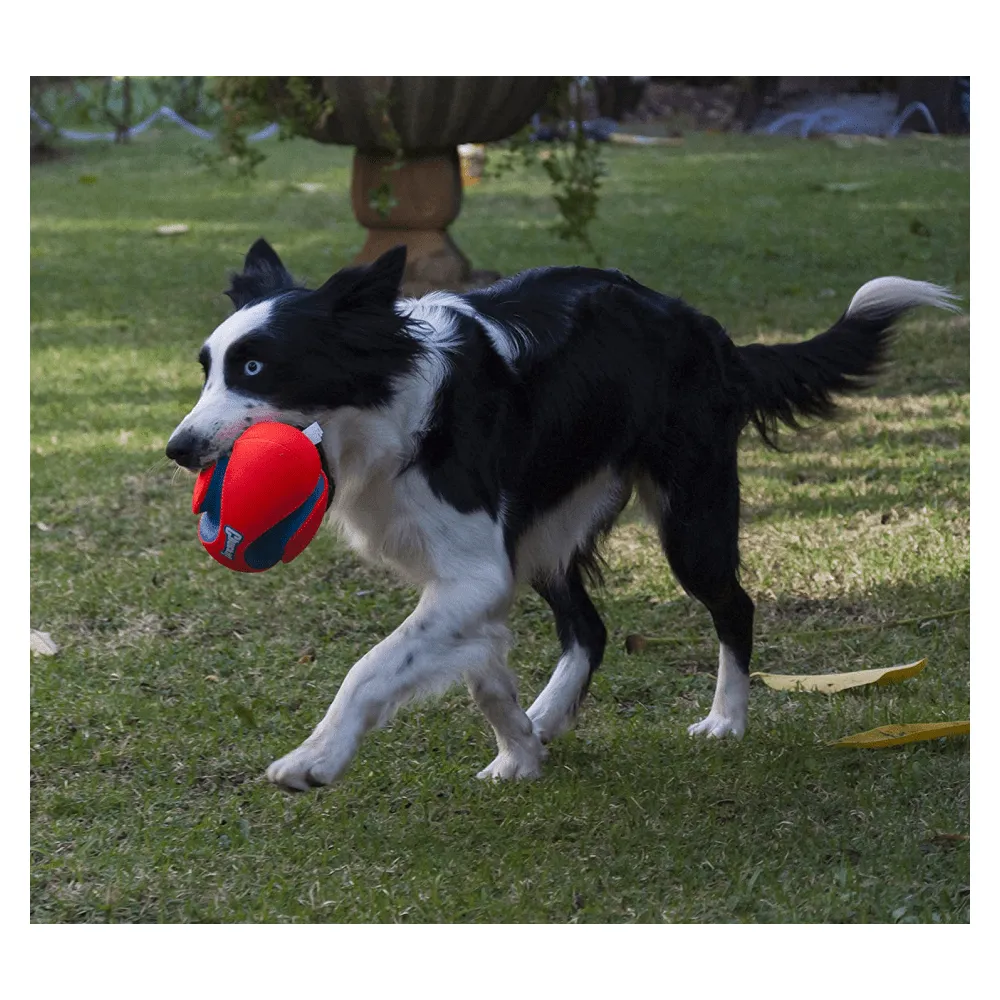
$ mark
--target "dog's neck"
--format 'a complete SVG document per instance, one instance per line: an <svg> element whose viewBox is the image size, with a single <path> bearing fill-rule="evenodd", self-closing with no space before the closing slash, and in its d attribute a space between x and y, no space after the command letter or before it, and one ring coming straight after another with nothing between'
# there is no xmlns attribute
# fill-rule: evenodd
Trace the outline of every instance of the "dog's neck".
<svg viewBox="0 0 1000 1000"><path fill-rule="evenodd" d="M438 352L428 351L409 374L398 379L390 403L380 408L340 407L320 421L323 431L322 447L338 489L342 484L367 482L374 477L394 476L412 460L432 410L434 397L443 378L445 362Z"/></svg>

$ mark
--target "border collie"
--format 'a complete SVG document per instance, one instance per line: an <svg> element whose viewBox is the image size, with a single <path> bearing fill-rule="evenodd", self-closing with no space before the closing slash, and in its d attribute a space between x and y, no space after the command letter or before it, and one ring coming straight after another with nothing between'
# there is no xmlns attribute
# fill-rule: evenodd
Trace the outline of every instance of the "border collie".
<svg viewBox="0 0 1000 1000"><path fill-rule="evenodd" d="M495 732L499 753L478 777L508 779L538 776L547 743L569 728L605 649L607 631L586 590L599 569L597 546L635 492L657 529L667 561L684 589L708 608L720 642L717 686L709 714L688 731L706 737L743 736L747 721L754 604L739 583L737 439L749 423L773 446L777 425L833 415L835 394L860 389L881 366L894 321L913 306L955 307L946 288L895 276L865 283L831 329L801 344L736 346L717 321L616 271L578 267L541 267L463 295L436 291L416 300L399 297L406 248L391 250L371 265L343 269L314 291L296 284L270 245L258 239L227 292L236 309L210 336L199 353L206 380L199 400L168 440L167 456L188 470L201 470L226 454L245 427L264 420L323 427L321 452L332 483L331 519L358 554L390 565L423 592L412 615L352 667L325 715L303 744L268 767L267 778L289 791L330 784L347 769L366 731L385 723L404 702L463 681ZM525 712L506 661L510 635L505 624L518 584L531 585L552 608L562 652L550 681Z"/></svg>

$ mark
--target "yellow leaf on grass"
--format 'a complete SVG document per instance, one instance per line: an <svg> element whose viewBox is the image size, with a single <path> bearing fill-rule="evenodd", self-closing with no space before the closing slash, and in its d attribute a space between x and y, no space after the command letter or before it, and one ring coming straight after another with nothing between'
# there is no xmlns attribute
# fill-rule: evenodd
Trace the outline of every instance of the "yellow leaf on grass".
<svg viewBox="0 0 1000 1000"><path fill-rule="evenodd" d="M914 676L922 671L926 665L926 658L912 663L890 667L831 674L813 675L799 675L769 674L761 672L752 673L750 677L758 677L768 686L776 690L818 692L830 694L856 687L874 684L883 685L896 683Z"/></svg>
<svg viewBox="0 0 1000 1000"><path fill-rule="evenodd" d="M827 745L838 747L879 748L896 746L917 741L938 739L944 737L966 735L970 734L970 721L954 721L934 723L917 723L901 725L890 725L848 736Z"/></svg>
<svg viewBox="0 0 1000 1000"><path fill-rule="evenodd" d="M750 676L759 678L769 687L776 690L815 692L830 694L857 687L873 684L885 685L898 682L914 676L922 671L926 664L926 658L912 663L890 667L832 674L812 675L791 675L754 672Z"/></svg>

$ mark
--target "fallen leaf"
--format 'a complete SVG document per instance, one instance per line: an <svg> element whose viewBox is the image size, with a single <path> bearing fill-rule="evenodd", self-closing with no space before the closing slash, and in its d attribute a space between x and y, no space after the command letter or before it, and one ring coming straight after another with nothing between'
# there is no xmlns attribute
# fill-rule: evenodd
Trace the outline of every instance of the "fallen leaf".
<svg viewBox="0 0 1000 1000"><path fill-rule="evenodd" d="M639 634L631 634L626 637L625 644L625 649L628 654L633 655L641 652L647 647L647 641L645 637Z"/></svg>
<svg viewBox="0 0 1000 1000"><path fill-rule="evenodd" d="M897 746L917 741L923 741L952 736L970 735L970 721L953 721L955 722L919 723L885 726L832 741L827 745L832 747L881 748Z"/></svg>
<svg viewBox="0 0 1000 1000"><path fill-rule="evenodd" d="M168 224L159 226L155 229L157 234L163 236L172 236L184 234L189 231L189 226L185 224Z"/></svg>
<svg viewBox="0 0 1000 1000"><path fill-rule="evenodd" d="M815 675L791 675L754 672L749 676L759 678L769 687L776 690L815 692L830 694L857 687L873 684L883 685L896 683L914 676L922 671L926 665L926 658L913 663L890 667L840 673Z"/></svg>
<svg viewBox="0 0 1000 1000"><path fill-rule="evenodd" d="M927 842L948 845L954 845L970 841L970 835L966 834L942 832L938 832L931 836Z"/></svg>
<svg viewBox="0 0 1000 1000"><path fill-rule="evenodd" d="M59 652L59 648L49 633L31 629L30 642L31 651L42 655L51 656Z"/></svg>

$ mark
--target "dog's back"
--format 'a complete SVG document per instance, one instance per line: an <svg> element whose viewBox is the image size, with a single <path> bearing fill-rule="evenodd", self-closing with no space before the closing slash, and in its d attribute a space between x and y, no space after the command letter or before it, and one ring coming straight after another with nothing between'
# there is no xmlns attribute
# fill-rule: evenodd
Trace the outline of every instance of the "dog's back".
<svg viewBox="0 0 1000 1000"><path fill-rule="evenodd" d="M271 248L259 240L229 291L239 311L210 337L201 353L207 376L202 398L171 438L167 453L188 468L200 468L223 453L241 427L261 419L323 423L323 449L335 489L331 515L360 553L387 559L422 588L421 600L407 621L355 665L311 738L267 770L279 786L298 790L332 781L347 767L365 731L387 719L404 701L463 679L497 735L498 756L479 776L512 779L538 774L547 742L570 726L604 651L607 632L585 586L597 566L597 544L634 492L657 527L665 555L682 586L708 608L720 641L718 684L709 715L688 730L706 736L742 735L746 726L754 605L739 583L737 440L749 422L772 444L777 425L830 416L837 394L862 388L882 363L893 323L915 305L950 308L950 295L940 287L899 278L879 278L861 288L842 317L825 333L799 344L735 346L718 322L615 271L580 268L539 268L470 294L433 293L419 300L398 300L406 254L393 250L370 267L342 270L315 292L296 286ZM516 682L506 665L506 619L518 581L532 584L553 610L563 653L550 680L526 713L518 704Z"/></svg>
<svg viewBox="0 0 1000 1000"><path fill-rule="evenodd" d="M725 422L729 438L739 433L742 407L731 380L736 369L733 345L719 324L677 299L668 298L615 271L576 267L535 269L465 296L432 295L435 310L445 310L446 320L438 319L440 340L447 343L449 374L440 388L432 419L415 458L441 499L468 510L478 501L492 516L501 509L511 557L521 579L562 569L629 498L636 475L661 460L665 437L700 449L716 443ZM521 543L524 534L552 536L539 523L561 506L571 506L578 520L584 513L572 495L583 491L594 510L587 523L573 525L580 542L548 566ZM425 316L423 301L411 305L413 316Z"/></svg>

